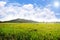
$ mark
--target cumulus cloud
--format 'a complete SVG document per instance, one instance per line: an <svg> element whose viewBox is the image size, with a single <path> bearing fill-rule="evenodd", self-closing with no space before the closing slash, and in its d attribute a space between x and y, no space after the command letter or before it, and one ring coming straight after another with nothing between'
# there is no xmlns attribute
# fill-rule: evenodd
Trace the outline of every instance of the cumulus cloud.
<svg viewBox="0 0 60 40"><path fill-rule="evenodd" d="M37 5L35 8L33 4L25 4L21 6L19 3L11 3L7 4L9 3L2 1L0 1L0 21L7 21L19 18L21 19L25 19L30 20L41 22L52 22L57 21L57 19L54 12L52 11L48 8L47 7L43 8L38 7ZM15 6L15 4L16 4L16 5ZM5 7L5 5L6 5L6 6ZM59 19L59 21L60 21L60 20Z"/></svg>
<svg viewBox="0 0 60 40"><path fill-rule="evenodd" d="M0 7L4 6L6 3L7 2L0 1Z"/></svg>

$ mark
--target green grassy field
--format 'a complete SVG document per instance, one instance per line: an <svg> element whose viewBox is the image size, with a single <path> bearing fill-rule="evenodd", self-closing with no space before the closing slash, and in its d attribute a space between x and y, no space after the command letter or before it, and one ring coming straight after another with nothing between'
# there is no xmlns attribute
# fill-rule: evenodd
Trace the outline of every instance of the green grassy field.
<svg viewBox="0 0 60 40"><path fill-rule="evenodd" d="M0 40L60 40L60 23L0 23Z"/></svg>

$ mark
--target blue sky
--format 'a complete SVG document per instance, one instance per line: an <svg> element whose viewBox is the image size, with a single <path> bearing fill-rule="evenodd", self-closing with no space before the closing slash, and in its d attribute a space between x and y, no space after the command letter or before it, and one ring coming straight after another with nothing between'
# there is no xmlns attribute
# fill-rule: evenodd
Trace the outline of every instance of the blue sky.
<svg viewBox="0 0 60 40"><path fill-rule="evenodd" d="M28 9L27 12L28 10L33 10L34 11L34 10L37 11L37 13L35 13L36 15L34 15L34 17L37 15L38 15L38 11L39 13L43 14L45 16L45 15L47 16L47 18L49 18L48 15L46 15L46 13L51 13L49 15L51 14L51 15L54 14L53 19L54 20L55 17L57 20L60 19L60 0L0 0L0 1L6 2L6 4L3 5L7 5L7 6L4 6L4 7L2 6L3 11L7 7L7 10L8 8L11 7L11 4L13 6L12 8L14 8L15 9L16 7L14 7L15 4L16 6L18 5L21 6L21 8L24 8L25 11L24 12L26 12L26 10L25 9ZM6 15L8 13L4 14L4 13L2 13L2 10L0 14L0 19L3 20L5 16L8 16ZM14 16L14 13L15 11L14 12L8 12ZM17 12L20 11L19 7L17 7L19 10ZM38 18L40 18L40 14L39 14L39 17ZM45 14L41 13L44 12ZM31 9L28 9L28 8L31 8ZM44 20L44 18L41 17ZM41 11L40 13L39 11ZM13 3L15 3L13 4ZM10 6L8 7L8 6ZM56 16L54 17L54 16ZM34 8L34 9L33 9ZM0 9L1 10L1 9ZM17 10L17 9L16 9ZM39 10L38 10L39 9ZM5 11L4 11L5 12ZM18 13L17 14L18 14ZM19 13L20 14L20 13ZM3 15L4 14L4 15ZM23 14L24 15L24 14ZM26 15L26 14L25 15ZM32 15L32 14L31 14ZM10 16L10 15L9 15ZM33 19L34 19L34 18ZM38 20L39 20L39 19Z"/></svg>
<svg viewBox="0 0 60 40"><path fill-rule="evenodd" d="M35 4L39 6L45 6L50 3L51 3L52 0L11 0L8 2L17 2L21 4Z"/></svg>
<svg viewBox="0 0 60 40"><path fill-rule="evenodd" d="M54 7L52 4L53 4L54 1L58 1L60 5L60 3L60 0L9 0L9 2L17 2L21 4L34 4L32 5L36 4L37 6L44 7L50 4L52 5L51 7L53 11L58 12L60 13L59 9L60 11L60 6L59 7L59 8Z"/></svg>
<svg viewBox="0 0 60 40"><path fill-rule="evenodd" d="M53 3L54 1L58 1L60 5L60 2L60 0L9 0L9 2L13 2L11 3L16 2L22 4L34 4L32 5L36 4L36 5L41 7L42 8L43 8L50 4L53 6L51 6L51 10L57 13L60 13L60 7L59 5L59 8L57 8L52 5ZM57 16L59 19L60 15Z"/></svg>

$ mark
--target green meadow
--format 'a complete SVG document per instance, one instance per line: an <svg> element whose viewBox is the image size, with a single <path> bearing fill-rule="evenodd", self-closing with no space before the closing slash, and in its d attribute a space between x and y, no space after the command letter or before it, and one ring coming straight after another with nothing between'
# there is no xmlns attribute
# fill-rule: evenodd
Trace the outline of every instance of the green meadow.
<svg viewBox="0 0 60 40"><path fill-rule="evenodd" d="M0 23L0 40L60 40L60 23Z"/></svg>

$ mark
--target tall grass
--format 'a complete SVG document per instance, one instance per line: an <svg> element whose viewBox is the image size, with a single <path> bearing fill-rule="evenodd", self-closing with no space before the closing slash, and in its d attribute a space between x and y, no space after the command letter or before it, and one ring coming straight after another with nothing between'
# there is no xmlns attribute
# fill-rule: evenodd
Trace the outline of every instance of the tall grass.
<svg viewBox="0 0 60 40"><path fill-rule="evenodd" d="M0 40L60 40L60 24L58 23L0 23Z"/></svg>

